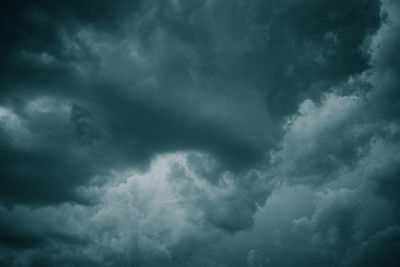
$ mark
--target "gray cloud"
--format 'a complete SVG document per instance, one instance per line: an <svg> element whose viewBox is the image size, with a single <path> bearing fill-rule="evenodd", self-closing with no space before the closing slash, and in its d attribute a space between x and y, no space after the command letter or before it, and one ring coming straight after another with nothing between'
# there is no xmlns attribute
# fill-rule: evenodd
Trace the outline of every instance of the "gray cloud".
<svg viewBox="0 0 400 267"><path fill-rule="evenodd" d="M396 2L388 0L336 1L151 1L106 2L96 1L59 3L19 1L7 4L1 12L0 26L2 30L0 96L0 265L12 266L397 266L399 241L399 134L398 107L399 67L398 60L400 8Z"/></svg>
<svg viewBox="0 0 400 267"><path fill-rule="evenodd" d="M148 173L142 174L134 174L126 178L124 182L114 185L110 184L88 188L84 193L99 196L96 205L86 206L71 204L64 204L58 207L53 206L36 208L28 208L24 206L16 206L9 210L2 208L3 217L1 238L2 244L10 256L10 263L18 265L24 260L28 266L38 260L50 264L66 261L80 265L89 262L99 266L108 262L112 266L127 266L136 265L157 266L163 262L176 266L183 264L210 242L225 233L248 228L252 223L256 205L264 200L268 194L267 188L263 185L262 177L256 182L257 188L240 188L236 186L237 179L228 174L224 175L223 180L219 185L212 184L193 173L187 163L185 154L174 154L161 157L153 163ZM45 251L54 252L61 248L63 251L45 259L39 259ZM263 195L261 200L254 197L254 191L262 191ZM25 247L35 251L35 253L23 253ZM76 254L79 249L80 255Z"/></svg>

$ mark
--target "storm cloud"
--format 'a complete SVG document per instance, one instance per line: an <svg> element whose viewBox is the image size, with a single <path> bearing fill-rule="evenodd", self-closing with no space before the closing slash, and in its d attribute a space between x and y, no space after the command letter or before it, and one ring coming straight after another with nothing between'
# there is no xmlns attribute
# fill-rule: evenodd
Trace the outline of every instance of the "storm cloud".
<svg viewBox="0 0 400 267"><path fill-rule="evenodd" d="M400 243L400 94L400 4L392 0L350 0L326 1L298 0L239 1L218 0L122 1L8 1L0 11L0 46L0 262L2 266L360 266L398 266Z"/></svg>

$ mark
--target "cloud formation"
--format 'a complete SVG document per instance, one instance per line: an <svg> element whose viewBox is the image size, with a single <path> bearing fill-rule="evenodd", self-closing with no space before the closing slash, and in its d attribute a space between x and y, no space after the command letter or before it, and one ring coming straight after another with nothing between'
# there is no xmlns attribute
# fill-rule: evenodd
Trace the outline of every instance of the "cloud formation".
<svg viewBox="0 0 400 267"><path fill-rule="evenodd" d="M62 1L56 4L51 1L16 1L7 4L1 12L0 71L0 265L9 266L372 266L397 266L400 260L396 253L400 246L400 194L399 190L400 136L399 112L400 62L400 4L392 0L288 1L181 1L151 1Z"/></svg>

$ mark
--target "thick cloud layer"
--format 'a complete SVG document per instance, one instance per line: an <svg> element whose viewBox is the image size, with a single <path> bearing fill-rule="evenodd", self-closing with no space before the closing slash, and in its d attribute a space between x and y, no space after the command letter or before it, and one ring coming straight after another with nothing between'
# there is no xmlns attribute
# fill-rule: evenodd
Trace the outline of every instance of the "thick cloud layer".
<svg viewBox="0 0 400 267"><path fill-rule="evenodd" d="M60 1L12 1L1 10L0 78L0 265L11 266L398 266L400 243L400 124L399 120L400 58L400 4L393 0L364 0L316 1L309 0L267 1L193 1Z"/></svg>

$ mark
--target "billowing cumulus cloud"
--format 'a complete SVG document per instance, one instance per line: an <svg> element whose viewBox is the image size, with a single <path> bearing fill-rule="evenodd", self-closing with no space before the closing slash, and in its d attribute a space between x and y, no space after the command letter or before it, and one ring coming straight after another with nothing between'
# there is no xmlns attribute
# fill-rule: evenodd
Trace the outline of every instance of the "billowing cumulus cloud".
<svg viewBox="0 0 400 267"><path fill-rule="evenodd" d="M321 1L301 0L279 1L210 1L184 0L151 1L60 1L15 1L5 4L1 11L0 84L0 265L9 266L354 266L397 266L400 262L397 252L400 247L400 138L399 106L400 70L400 4L393 0Z"/></svg>
<svg viewBox="0 0 400 267"><path fill-rule="evenodd" d="M34 208L18 205L10 209L2 208L2 231L0 235L3 241L4 252L11 264L57 264L64 262L71 264L84 265L90 263L94 265L129 266L140 264L148 266L157 266L165 264L176 266L183 264L221 236L251 227L253 223L253 216L258 206L263 205L270 189L269 181L257 172L251 171L241 177L235 177L228 171L222 173L218 184L210 183L197 172L187 160L191 157L203 157L195 154L173 154L160 156L152 163L148 173L114 174L127 177L117 183L111 181L101 186L93 186L85 188L83 194L93 196L96 200L95 204L88 206L67 203L60 206L38 207ZM239 184L252 182L250 186L242 187ZM54 255L42 258L44 253L50 253Z"/></svg>

